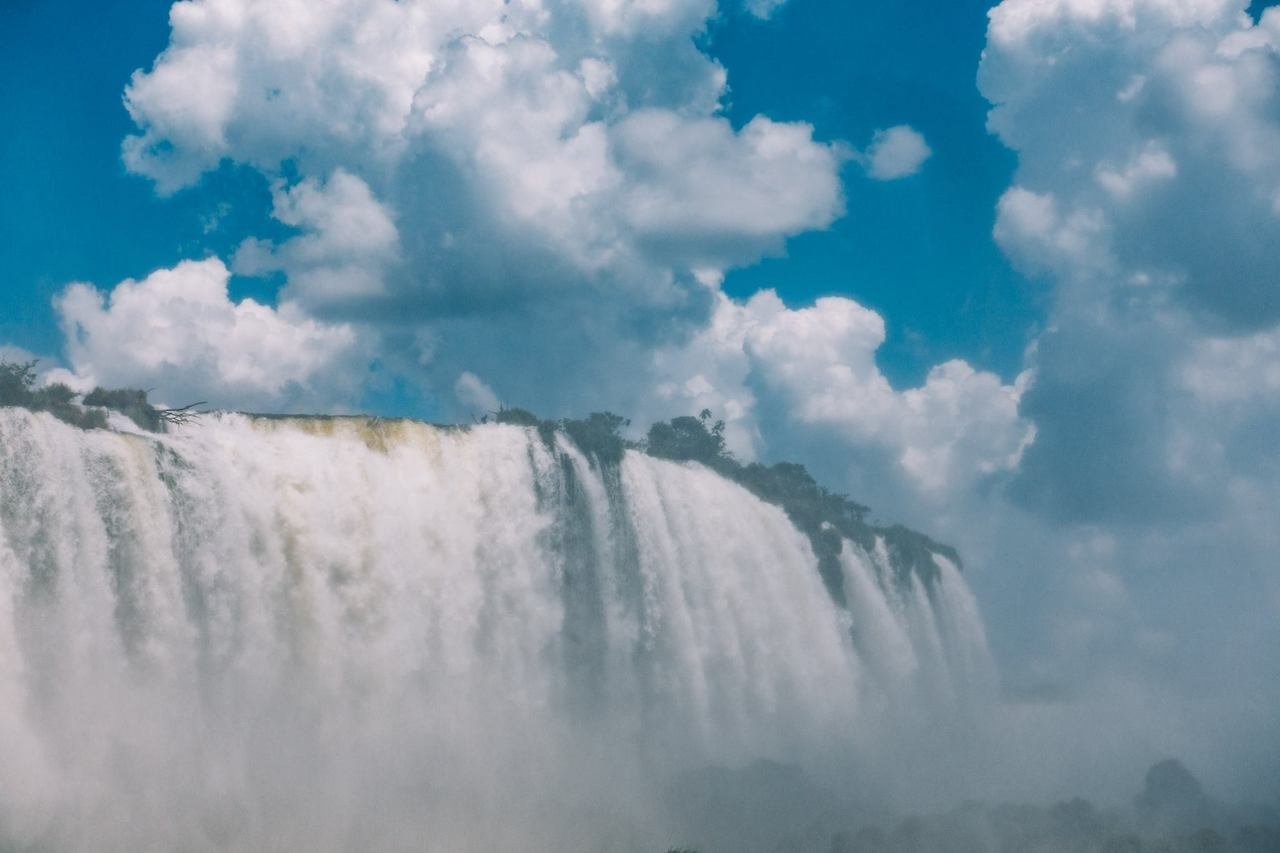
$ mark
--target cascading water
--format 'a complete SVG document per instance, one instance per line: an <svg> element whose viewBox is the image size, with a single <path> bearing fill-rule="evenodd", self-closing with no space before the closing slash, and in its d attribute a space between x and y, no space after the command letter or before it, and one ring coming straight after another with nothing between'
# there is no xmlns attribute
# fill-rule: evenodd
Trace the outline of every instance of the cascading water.
<svg viewBox="0 0 1280 853"><path fill-rule="evenodd" d="M707 469L628 452L618 466L599 466L561 435L549 445L534 429L493 425L462 429L358 418L276 419L217 414L159 436L78 429L20 409L0 409L0 848L68 850L443 850L656 849L663 832L654 781L710 763L739 765L764 755L815 767L857 755L909 709L953 707L987 677L988 656L977 611L956 566L938 556L935 580L896 572L883 545L868 552L844 543L845 608L833 603L808 541L780 510Z"/></svg>

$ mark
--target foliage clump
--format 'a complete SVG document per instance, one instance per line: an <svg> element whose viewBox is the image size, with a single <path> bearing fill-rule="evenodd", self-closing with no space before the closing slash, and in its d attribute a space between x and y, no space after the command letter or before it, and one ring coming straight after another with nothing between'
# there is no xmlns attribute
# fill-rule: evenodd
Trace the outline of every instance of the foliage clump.
<svg viewBox="0 0 1280 853"><path fill-rule="evenodd" d="M119 412L129 418L142 429L155 432L163 429L164 423L160 410L150 404L145 391L134 389L105 389L101 387L96 387L85 396L83 401L86 406L101 407Z"/></svg>
<svg viewBox="0 0 1280 853"><path fill-rule="evenodd" d="M630 425L630 420L609 412L591 413L586 419L562 419L557 426L585 453L596 458L604 465L616 465L621 462L624 454L629 445L622 435L622 430Z"/></svg>
<svg viewBox="0 0 1280 853"><path fill-rule="evenodd" d="M726 472L739 466L725 448L724 423L721 419L711 423L711 411L704 409L698 417L684 416L651 425L645 441L645 450L652 456L679 461L694 461L721 472Z"/></svg>
<svg viewBox="0 0 1280 853"><path fill-rule="evenodd" d="M883 541L900 583L909 583L913 574L930 584L939 572L932 558L936 553L960 565L956 550L899 525L881 527L867 522L868 507L820 485L802 464L784 462L768 466L757 463L741 464L725 448L724 421L713 419L709 410L703 410L698 417L684 416L650 426L644 449L651 455L674 460L698 462L739 483L761 499L783 508L795 526L809 538L825 583L835 599L844 603L843 574L839 559L845 538L865 549L873 549L878 538Z"/></svg>
<svg viewBox="0 0 1280 853"><path fill-rule="evenodd" d="M808 537L819 563L819 570L828 589L837 601L844 603L843 574L839 559L845 537L865 548L873 547L877 530L864 521L869 509L844 495L831 492L817 483L804 466L796 463L780 463L768 466L757 463L742 465L725 447L725 423L721 420L713 420L710 410L703 410L698 417L685 416L652 425L647 435L646 450L652 455L673 460L698 462L735 481L763 500L783 508L795 526Z"/></svg>
<svg viewBox="0 0 1280 853"><path fill-rule="evenodd" d="M939 574L933 555L940 555L960 566L957 552L901 525L881 526L868 522L869 507L821 486L802 464L742 464L726 449L724 421L714 419L708 409L695 416L684 416L652 424L642 442L628 442L621 433L631 422L613 413L595 413L584 419L542 420L526 409L503 409L493 415L495 422L535 427L549 445L558 431L564 433L588 456L607 466L619 464L627 448L635 448L655 457L681 462L696 462L740 484L761 499L782 508L794 525L810 539L823 580L835 600L845 604L843 570L839 559L845 538L870 551L882 540L899 583L910 584L914 575L929 585Z"/></svg>
<svg viewBox="0 0 1280 853"><path fill-rule="evenodd" d="M492 416L495 423L521 426L538 427L543 423L535 414L526 409L514 408L501 408ZM487 416L481 420L487 420Z"/></svg>
<svg viewBox="0 0 1280 853"><path fill-rule="evenodd" d="M520 408L502 408L492 415L493 422L536 428L543 439L549 445L553 443L556 432L564 433L587 457L604 465L613 466L620 463L626 450L633 445L622 436L622 430L630 425L630 420L610 412L596 412L583 419L570 419L546 420L540 419L530 411Z"/></svg>
<svg viewBox="0 0 1280 853"><path fill-rule="evenodd" d="M105 414L100 410L82 408L74 403L76 392L64 383L54 383L36 388L35 361L23 362L0 361L0 406L12 406L25 408L31 411L44 411L71 425L84 429L104 429L107 425Z"/></svg>
<svg viewBox="0 0 1280 853"><path fill-rule="evenodd" d="M1008 853L1275 853L1280 850L1280 812L1272 803L1225 803L1209 796L1179 762L1169 759L1148 772L1146 790L1135 799L1133 807L1096 804L1082 797L1041 804L1028 801L989 803L970 799L948 810L908 813L852 807L843 795L811 782L799 767L762 761L734 771L722 768L686 774L670 787L674 831L684 838L697 838L715 850L821 851L825 853L975 853L981 851ZM1153 793L1162 805L1157 815L1149 811ZM681 853L674 845L667 853Z"/></svg>
<svg viewBox="0 0 1280 853"><path fill-rule="evenodd" d="M17 406L33 411L46 411L67 423L83 429L106 429L107 425L106 409L114 410L128 417L141 428L153 432L163 431L167 426L183 424L198 414L194 409L203 403L195 403L179 408L157 408L148 401L147 392L136 389L106 389L98 386L76 403L77 392L62 382L36 387L36 361L22 362L0 361L0 406Z"/></svg>

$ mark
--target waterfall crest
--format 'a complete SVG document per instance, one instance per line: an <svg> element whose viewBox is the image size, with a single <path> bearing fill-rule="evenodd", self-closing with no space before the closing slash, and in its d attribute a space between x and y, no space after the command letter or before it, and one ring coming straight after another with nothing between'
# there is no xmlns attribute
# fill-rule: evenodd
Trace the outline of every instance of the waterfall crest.
<svg viewBox="0 0 1280 853"><path fill-rule="evenodd" d="M618 466L598 466L561 434L549 443L533 429L495 424L457 430L406 421L210 416L161 436L77 430L42 414L0 408L0 842L68 850L539 849L576 840L546 805L610 814L611 849L629 849L628 821L643 825L648 780L707 763L741 764L763 755L805 764L855 754L907 708L957 706L990 674L978 610L955 564L935 555L936 578L902 581L882 543L867 551L847 541L841 558L847 607L832 601L808 541L780 510L700 465L672 463L629 450Z"/></svg>

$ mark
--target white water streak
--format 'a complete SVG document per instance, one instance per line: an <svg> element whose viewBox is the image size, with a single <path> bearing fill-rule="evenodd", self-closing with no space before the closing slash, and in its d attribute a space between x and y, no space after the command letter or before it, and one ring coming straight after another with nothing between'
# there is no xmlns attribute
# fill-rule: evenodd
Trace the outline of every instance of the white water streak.
<svg viewBox="0 0 1280 853"><path fill-rule="evenodd" d="M160 438L78 431L47 416L0 408L0 839L67 850L544 849L563 844L621 849L658 842L628 824L645 825L650 780L710 762L739 764L763 755L804 762L856 747L896 703L955 697L988 660L976 607L956 568L942 561L940 583L899 590L885 556L844 548L848 611L832 603L808 543L780 511L705 469L630 454L607 474L561 438L549 449L533 431L502 425L450 431L416 423L211 416Z"/></svg>

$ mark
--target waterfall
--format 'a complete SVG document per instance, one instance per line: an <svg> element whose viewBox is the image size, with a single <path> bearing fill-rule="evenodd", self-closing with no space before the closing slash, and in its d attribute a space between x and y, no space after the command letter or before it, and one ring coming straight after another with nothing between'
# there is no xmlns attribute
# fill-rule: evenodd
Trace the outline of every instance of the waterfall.
<svg viewBox="0 0 1280 853"><path fill-rule="evenodd" d="M937 578L902 580L885 548L843 547L847 608L832 601L808 541L782 511L707 469L627 452L619 466L600 466L561 435L549 443L533 429L496 425L456 428L362 418L270 418L220 413L160 435L72 428L44 414L0 408L0 848L72 850L462 850L631 849L661 835L652 781L705 764L739 765L762 756L804 764L856 759L903 710L961 706L990 668L981 621L957 566L936 555Z"/></svg>

